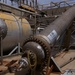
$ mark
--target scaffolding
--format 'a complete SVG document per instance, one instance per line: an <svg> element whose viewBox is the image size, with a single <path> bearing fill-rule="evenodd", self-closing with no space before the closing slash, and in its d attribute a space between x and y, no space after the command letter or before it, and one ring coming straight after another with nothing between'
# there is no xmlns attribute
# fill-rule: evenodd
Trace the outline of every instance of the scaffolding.
<svg viewBox="0 0 75 75"><path fill-rule="evenodd" d="M38 5L40 10L45 10L43 9L49 10L47 9L59 8L68 6L72 6L75 5L75 2L73 1L68 1L70 2L64 1L60 1L62 2L51 2L48 4Z"/></svg>
<svg viewBox="0 0 75 75"><path fill-rule="evenodd" d="M35 8L37 8L37 0L0 0L0 2L11 6L18 7L22 4Z"/></svg>

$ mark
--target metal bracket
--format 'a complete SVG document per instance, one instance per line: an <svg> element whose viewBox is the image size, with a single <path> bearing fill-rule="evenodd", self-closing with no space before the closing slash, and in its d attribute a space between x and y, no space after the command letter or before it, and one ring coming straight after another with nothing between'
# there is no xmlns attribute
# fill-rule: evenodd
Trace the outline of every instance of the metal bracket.
<svg viewBox="0 0 75 75"><path fill-rule="evenodd" d="M57 64L53 57L51 57L50 64L51 67L53 64L54 69L53 67L53 72L61 72L62 73L61 69L60 68Z"/></svg>

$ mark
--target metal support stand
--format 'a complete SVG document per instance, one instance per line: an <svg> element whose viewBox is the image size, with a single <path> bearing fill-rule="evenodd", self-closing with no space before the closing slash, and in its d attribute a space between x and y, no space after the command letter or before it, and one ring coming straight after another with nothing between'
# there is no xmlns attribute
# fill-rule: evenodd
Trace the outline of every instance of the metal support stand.
<svg viewBox="0 0 75 75"><path fill-rule="evenodd" d="M2 43L2 34L0 37L0 47L1 59L0 60L2 66L3 63L3 54Z"/></svg>
<svg viewBox="0 0 75 75"><path fill-rule="evenodd" d="M17 46L7 55L10 56L17 50L18 46Z"/></svg>
<svg viewBox="0 0 75 75"><path fill-rule="evenodd" d="M65 40L64 43L65 41L64 45L66 49L65 51L68 51L69 49L70 41L71 35L73 24L71 25L70 26L66 32Z"/></svg>
<svg viewBox="0 0 75 75"><path fill-rule="evenodd" d="M50 67L53 66L54 68L53 67L53 72L61 72L62 73L61 69L60 68L56 62L53 56L52 58L51 56L50 61Z"/></svg>
<svg viewBox="0 0 75 75"><path fill-rule="evenodd" d="M18 43L18 46L17 46L7 55L10 56L18 49L18 54L20 54L20 43Z"/></svg>
<svg viewBox="0 0 75 75"><path fill-rule="evenodd" d="M35 13L35 28L33 32L34 36L36 33L36 11Z"/></svg>

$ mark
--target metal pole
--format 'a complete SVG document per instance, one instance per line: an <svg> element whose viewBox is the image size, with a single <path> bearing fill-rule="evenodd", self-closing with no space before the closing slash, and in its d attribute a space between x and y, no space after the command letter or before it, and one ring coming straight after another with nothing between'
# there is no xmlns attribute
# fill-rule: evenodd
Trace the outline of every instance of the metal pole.
<svg viewBox="0 0 75 75"><path fill-rule="evenodd" d="M5 0L6 5L7 4L7 0Z"/></svg>
<svg viewBox="0 0 75 75"><path fill-rule="evenodd" d="M37 0L35 0L35 5L36 7L35 8L37 9Z"/></svg>
<svg viewBox="0 0 75 75"><path fill-rule="evenodd" d="M21 5L21 0L20 1L20 7Z"/></svg>
<svg viewBox="0 0 75 75"><path fill-rule="evenodd" d="M28 0L26 0L26 4L28 5Z"/></svg>
<svg viewBox="0 0 75 75"><path fill-rule="evenodd" d="M34 0L32 0L33 6L34 9Z"/></svg>
<svg viewBox="0 0 75 75"><path fill-rule="evenodd" d="M36 14L35 15L35 25L34 34L36 34ZM36 13L36 11L34 12Z"/></svg>
<svg viewBox="0 0 75 75"><path fill-rule="evenodd" d="M18 46L17 46L7 55L10 56L11 55L17 50Z"/></svg>
<svg viewBox="0 0 75 75"><path fill-rule="evenodd" d="M3 4L4 2L4 0L3 0Z"/></svg>
<svg viewBox="0 0 75 75"><path fill-rule="evenodd" d="M11 0L11 4L13 7L13 0Z"/></svg>
<svg viewBox="0 0 75 75"><path fill-rule="evenodd" d="M3 63L3 54L2 43L2 34L0 37L0 47L1 57L0 61L1 59L1 66Z"/></svg>
<svg viewBox="0 0 75 75"><path fill-rule="evenodd" d="M30 7L32 7L32 3L30 1Z"/></svg>
<svg viewBox="0 0 75 75"><path fill-rule="evenodd" d="M20 54L20 43L18 43L18 54Z"/></svg>

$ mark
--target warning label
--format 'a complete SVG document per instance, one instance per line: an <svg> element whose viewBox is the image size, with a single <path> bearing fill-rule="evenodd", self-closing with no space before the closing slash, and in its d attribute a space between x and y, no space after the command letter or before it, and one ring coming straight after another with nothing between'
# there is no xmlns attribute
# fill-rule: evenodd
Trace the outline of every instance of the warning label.
<svg viewBox="0 0 75 75"><path fill-rule="evenodd" d="M56 31L54 30L47 36L50 41L50 42L54 42L55 40L56 38L57 40L57 36L58 36Z"/></svg>

